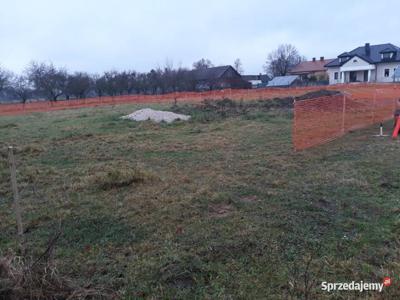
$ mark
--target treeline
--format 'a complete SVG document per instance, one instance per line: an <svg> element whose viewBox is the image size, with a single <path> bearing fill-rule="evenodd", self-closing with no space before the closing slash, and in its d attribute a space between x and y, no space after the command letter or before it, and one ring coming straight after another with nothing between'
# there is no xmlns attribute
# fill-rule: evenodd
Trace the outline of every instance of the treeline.
<svg viewBox="0 0 400 300"><path fill-rule="evenodd" d="M196 87L196 83L190 70L183 68L174 68L168 65L162 68L152 69L150 72L144 73L137 72L133 70L119 71L107 71L101 74L90 74L86 72L78 72L70 73L66 69L57 67L50 63L46 63L32 62L22 74L18 75L0 68L0 99L6 100L18 100L24 103L31 99L44 99L52 101L96 97L135 94L161 94L173 92L190 91L194 91ZM201 60L192 65L197 68L208 67L202 64L205 60Z"/></svg>
<svg viewBox="0 0 400 300"><path fill-rule="evenodd" d="M50 63L32 62L20 76L0 68L0 100L19 100L25 103L29 99L44 99L52 101L63 99L72 99L133 94L161 94L173 92L196 91L196 81L191 70L184 68L173 68L172 63L167 63L165 67L153 69L149 72L141 73L134 70L118 71L108 71L101 74L90 74L86 72L70 72L63 68L59 68ZM264 68L269 77L286 76L291 68L306 58L300 54L296 47L290 44L283 44L269 54ZM214 66L210 60L203 58L193 64L193 69L200 69L209 68ZM241 60L236 58L233 65L239 74L243 72ZM214 88L214 84L210 78L209 83L209 89Z"/></svg>

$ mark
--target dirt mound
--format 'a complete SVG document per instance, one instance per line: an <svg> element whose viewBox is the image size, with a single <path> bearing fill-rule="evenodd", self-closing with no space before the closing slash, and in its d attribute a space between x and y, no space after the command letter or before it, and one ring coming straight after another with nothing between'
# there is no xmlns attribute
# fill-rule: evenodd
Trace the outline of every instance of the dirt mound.
<svg viewBox="0 0 400 300"><path fill-rule="evenodd" d="M298 101L310 99L319 97L330 96L334 95L341 94L341 92L337 91L321 89L322 90L314 91L310 92L294 98L296 99L294 100Z"/></svg>

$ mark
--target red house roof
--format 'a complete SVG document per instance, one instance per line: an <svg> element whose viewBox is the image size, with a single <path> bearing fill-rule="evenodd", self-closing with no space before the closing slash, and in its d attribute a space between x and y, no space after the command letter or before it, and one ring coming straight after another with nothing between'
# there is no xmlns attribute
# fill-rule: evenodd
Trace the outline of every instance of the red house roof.
<svg viewBox="0 0 400 300"><path fill-rule="evenodd" d="M334 60L335 59L325 59L322 57L318 60L314 59L310 61L305 61L300 63L292 68L289 72L289 74L295 75L299 75L304 74L315 72L323 72L327 69L323 66Z"/></svg>

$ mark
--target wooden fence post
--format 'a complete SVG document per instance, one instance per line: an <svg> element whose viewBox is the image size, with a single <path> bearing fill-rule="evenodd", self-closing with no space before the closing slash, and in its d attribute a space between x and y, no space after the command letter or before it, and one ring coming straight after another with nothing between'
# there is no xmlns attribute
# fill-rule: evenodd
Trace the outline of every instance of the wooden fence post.
<svg viewBox="0 0 400 300"><path fill-rule="evenodd" d="M296 105L296 101L295 97L291 97L293 98L293 118L292 139L295 152L297 149L298 151L297 146L297 139L298 141L297 132L297 122Z"/></svg>
<svg viewBox="0 0 400 300"><path fill-rule="evenodd" d="M374 92L373 101L372 116L372 124L375 124L375 111L377 106L376 104L376 100L378 91L375 87Z"/></svg>
<svg viewBox="0 0 400 300"><path fill-rule="evenodd" d="M345 133L345 123L346 107L346 93L344 93L343 97L343 101L342 116L342 133Z"/></svg>
<svg viewBox="0 0 400 300"><path fill-rule="evenodd" d="M11 182L14 198L14 208L16 219L17 225L17 229L19 241L22 250L23 242L23 226L22 222L21 209L19 199L19 195L16 176L16 167L14 155L12 146L9 146L8 151L10 171L11 173Z"/></svg>

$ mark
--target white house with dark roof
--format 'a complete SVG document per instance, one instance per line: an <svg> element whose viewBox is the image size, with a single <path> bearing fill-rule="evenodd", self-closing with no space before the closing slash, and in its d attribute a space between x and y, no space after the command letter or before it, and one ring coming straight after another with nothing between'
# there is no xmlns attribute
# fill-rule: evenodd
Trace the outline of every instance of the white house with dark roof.
<svg viewBox="0 0 400 300"><path fill-rule="evenodd" d="M393 82L395 69L400 65L400 48L390 43L385 44L373 45L366 43L365 45L354 49L354 50L340 54L337 58L325 65L329 76L329 83L333 84L355 82Z"/></svg>

